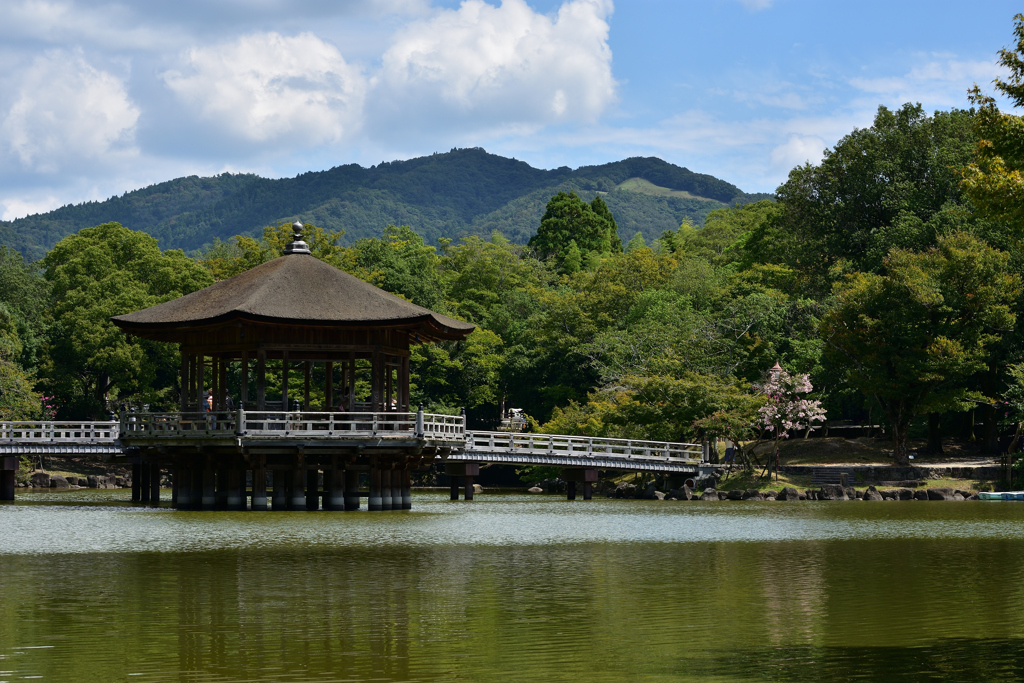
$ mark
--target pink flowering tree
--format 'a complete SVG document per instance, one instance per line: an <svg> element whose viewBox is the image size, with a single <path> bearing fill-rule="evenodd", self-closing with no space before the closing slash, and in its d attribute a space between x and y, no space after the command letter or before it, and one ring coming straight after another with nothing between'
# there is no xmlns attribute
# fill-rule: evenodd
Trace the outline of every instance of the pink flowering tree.
<svg viewBox="0 0 1024 683"><path fill-rule="evenodd" d="M762 436L773 439L775 448L766 469L770 469L773 460L775 464L777 477L778 454L780 442L792 433L811 428L816 423L823 423L826 418L826 412L819 401L806 398L813 388L807 374L791 374L776 364L761 384L755 385L755 389L767 399L759 410L756 426L761 429Z"/></svg>

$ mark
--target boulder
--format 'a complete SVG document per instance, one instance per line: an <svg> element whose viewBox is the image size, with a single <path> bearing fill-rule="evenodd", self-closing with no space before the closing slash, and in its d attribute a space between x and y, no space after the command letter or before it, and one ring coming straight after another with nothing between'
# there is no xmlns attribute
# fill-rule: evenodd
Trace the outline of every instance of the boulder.
<svg viewBox="0 0 1024 683"><path fill-rule="evenodd" d="M825 484L820 487L818 498L820 500L849 500L845 489L841 485L833 484Z"/></svg>
<svg viewBox="0 0 1024 683"><path fill-rule="evenodd" d="M843 489L846 496L848 500L853 500L857 499L856 490L852 487L848 486Z"/></svg>
<svg viewBox="0 0 1024 683"><path fill-rule="evenodd" d="M71 486L78 486L78 477L76 476L69 476L65 478L70 487Z"/></svg>
<svg viewBox="0 0 1024 683"><path fill-rule="evenodd" d="M720 501L723 501L728 499L728 495L726 492L722 491L718 491L718 497Z"/></svg>
<svg viewBox="0 0 1024 683"><path fill-rule="evenodd" d="M730 490L727 495L729 500L742 500L744 497L745 490Z"/></svg>
<svg viewBox="0 0 1024 683"><path fill-rule="evenodd" d="M620 499L629 498L635 498L637 489L636 485L629 483L620 483L615 490L615 497Z"/></svg>
<svg viewBox="0 0 1024 683"><path fill-rule="evenodd" d="M480 494L484 492L484 488L480 485L474 483L473 487L474 491L474 494Z"/></svg>
<svg viewBox="0 0 1024 683"><path fill-rule="evenodd" d="M953 494L951 500L957 501L961 501L965 500L964 496L958 492Z"/></svg>
<svg viewBox="0 0 1024 683"><path fill-rule="evenodd" d="M879 501L883 500L883 497L877 490L874 486L869 486L868 489L863 492L862 495L863 500L868 501Z"/></svg>
<svg viewBox="0 0 1024 683"><path fill-rule="evenodd" d="M788 486L782 489L776 496L777 500L784 501L798 501L800 498L799 492L794 487Z"/></svg>
<svg viewBox="0 0 1024 683"><path fill-rule="evenodd" d="M896 492L899 500L911 500L915 498L915 492L908 488L899 488Z"/></svg>
<svg viewBox="0 0 1024 683"><path fill-rule="evenodd" d="M691 500L693 497L693 492L689 486L684 485L681 491L682 495L676 496L681 500Z"/></svg>
<svg viewBox="0 0 1024 683"><path fill-rule="evenodd" d="M86 478L87 486L90 488L99 488L99 477L96 475L88 475Z"/></svg>
<svg viewBox="0 0 1024 683"><path fill-rule="evenodd" d="M127 484L125 478L120 476L116 476L113 483L117 487L123 487ZM131 486L130 485L130 480L127 485ZM108 481L110 477L108 474Z"/></svg>
<svg viewBox="0 0 1024 683"><path fill-rule="evenodd" d="M70 485L68 481L63 476L59 475L52 475L50 478L50 487L57 489L69 489Z"/></svg>
<svg viewBox="0 0 1024 683"><path fill-rule="evenodd" d="M855 497L856 499L861 500L865 499L865 497L866 491L857 490L856 492L855 490Z"/></svg>
<svg viewBox="0 0 1024 683"><path fill-rule="evenodd" d="M913 500L929 500L928 494L926 490L922 490L918 490L913 492Z"/></svg>
<svg viewBox="0 0 1024 683"><path fill-rule="evenodd" d="M971 495L972 495L970 491L956 490L955 489L954 494L959 494L964 500L969 499Z"/></svg>
<svg viewBox="0 0 1024 683"><path fill-rule="evenodd" d="M663 492L655 490L654 493L654 499L659 500L665 500L666 494Z"/></svg>
<svg viewBox="0 0 1024 683"><path fill-rule="evenodd" d="M815 491L808 489L803 495L804 500L817 500L817 495Z"/></svg>
<svg viewBox="0 0 1024 683"><path fill-rule="evenodd" d="M952 500L953 492L951 488L930 488L926 490L928 500Z"/></svg>
<svg viewBox="0 0 1024 683"><path fill-rule="evenodd" d="M717 491L712 488L708 488L704 490L700 500L709 500L718 501L719 499Z"/></svg>
<svg viewBox="0 0 1024 683"><path fill-rule="evenodd" d="M34 487L45 488L50 488L50 474L43 472L34 472L29 479L30 485Z"/></svg>
<svg viewBox="0 0 1024 683"><path fill-rule="evenodd" d="M543 493L543 489L539 487L535 486L528 488L528 492L536 494Z"/></svg>
<svg viewBox="0 0 1024 683"><path fill-rule="evenodd" d="M648 483L642 492L639 497L641 497L646 500L652 500L657 499L657 492L655 483L653 482Z"/></svg>
<svg viewBox="0 0 1024 683"><path fill-rule="evenodd" d="M974 494L973 494L966 500L981 500L979 495L976 493Z"/></svg>
<svg viewBox="0 0 1024 683"><path fill-rule="evenodd" d="M742 500L764 501L764 496L759 490L755 489L749 489L744 491L742 495Z"/></svg>

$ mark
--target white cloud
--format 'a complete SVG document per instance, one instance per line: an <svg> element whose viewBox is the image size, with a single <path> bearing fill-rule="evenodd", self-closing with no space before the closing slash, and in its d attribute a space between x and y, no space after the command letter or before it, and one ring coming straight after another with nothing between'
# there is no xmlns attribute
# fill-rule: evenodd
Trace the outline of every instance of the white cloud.
<svg viewBox="0 0 1024 683"><path fill-rule="evenodd" d="M528 130L551 123L594 121L616 98L616 83L612 75L607 19L613 8L608 0L572 0L563 4L554 17L537 13L522 0L504 0L497 8L480 0L465 0L457 10L443 10L429 20L412 23L397 34L394 44L384 53L381 74L374 79L376 108L394 118L415 118L430 126Z"/></svg>
<svg viewBox="0 0 1024 683"><path fill-rule="evenodd" d="M1002 68L993 61L960 61L953 58L931 60L914 67L903 76L868 78L857 77L850 79L850 84L855 88L869 94L888 98L890 103L921 102L931 106L965 106L966 91L974 83L985 84L1002 74Z"/></svg>
<svg viewBox="0 0 1024 683"><path fill-rule="evenodd" d="M773 6L774 0L739 0L740 3L749 10L754 11L758 11L771 8Z"/></svg>
<svg viewBox="0 0 1024 683"><path fill-rule="evenodd" d="M821 137L791 134L786 142L776 146L770 151L770 164L773 169L784 173L797 166L806 163L818 164L823 157L823 153L828 145Z"/></svg>
<svg viewBox="0 0 1024 683"><path fill-rule="evenodd" d="M139 110L130 99L121 80L109 73L96 69L85 61L81 54L64 51L52 51L36 58L20 77L13 103L0 126L0 140L24 167L37 171L54 172L81 159L98 159L117 152L134 153L133 141Z"/></svg>
<svg viewBox="0 0 1024 683"><path fill-rule="evenodd" d="M27 199L19 197L11 197L0 199L0 206L4 207L0 216L0 220L8 221L34 214L43 213L59 207L61 203L59 199L52 195L37 199Z"/></svg>
<svg viewBox="0 0 1024 683"><path fill-rule="evenodd" d="M190 49L185 57L186 71L169 71L163 74L164 81L185 103L198 108L202 118L215 122L227 132L254 141L284 140L313 144L336 142L351 135L360 125L367 81L358 68L348 64L337 49L308 32L289 38L272 32L247 35L232 42L214 46Z"/></svg>

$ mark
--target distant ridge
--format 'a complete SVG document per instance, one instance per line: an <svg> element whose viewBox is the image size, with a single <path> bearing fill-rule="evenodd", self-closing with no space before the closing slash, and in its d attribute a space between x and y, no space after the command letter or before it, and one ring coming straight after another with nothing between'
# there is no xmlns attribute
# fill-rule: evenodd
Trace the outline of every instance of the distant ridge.
<svg viewBox="0 0 1024 683"><path fill-rule="evenodd" d="M190 176L161 183L98 202L89 202L0 223L0 243L17 249L31 258L39 258L63 237L84 228L113 220L158 238L163 248L200 249L217 238L259 234L264 226L299 219L331 230L345 229L344 243L378 235L388 223L409 225L433 245L439 237L487 236L496 229L515 242L525 243L535 231L548 199L556 192L574 190L587 200L602 192L619 225L624 241L641 231L648 241L688 219L700 224L711 209L768 198L767 194L747 194L728 182L650 157L637 157L601 165L545 170L474 147L363 168L356 163L282 179L268 179L250 174L226 174L204 178Z"/></svg>

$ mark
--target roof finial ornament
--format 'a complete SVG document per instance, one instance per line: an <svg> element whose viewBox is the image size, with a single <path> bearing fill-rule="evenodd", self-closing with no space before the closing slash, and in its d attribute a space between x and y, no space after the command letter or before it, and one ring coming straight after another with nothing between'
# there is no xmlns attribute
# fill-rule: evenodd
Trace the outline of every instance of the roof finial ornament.
<svg viewBox="0 0 1024 683"><path fill-rule="evenodd" d="M304 227L301 222L296 221L292 226L293 230L293 234L292 241L286 247L284 251L285 255L296 254L311 254L309 247L303 240L301 233Z"/></svg>

